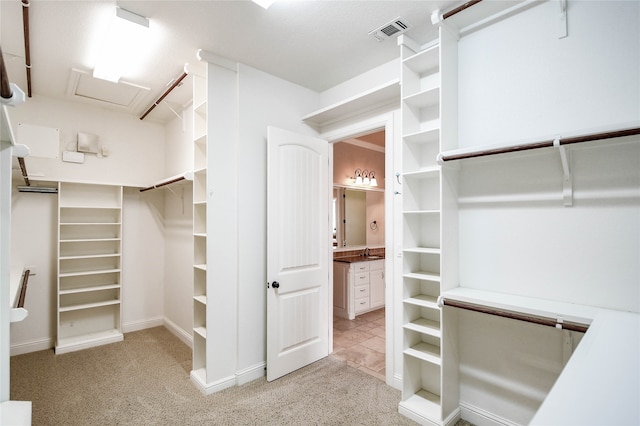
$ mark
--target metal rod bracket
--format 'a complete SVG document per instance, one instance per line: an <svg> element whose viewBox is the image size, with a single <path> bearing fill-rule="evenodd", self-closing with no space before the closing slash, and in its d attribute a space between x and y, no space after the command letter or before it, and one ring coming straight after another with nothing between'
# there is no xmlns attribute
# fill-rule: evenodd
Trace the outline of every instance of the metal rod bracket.
<svg viewBox="0 0 640 426"><path fill-rule="evenodd" d="M565 147L561 145L559 137L553 140L553 146L558 148L562 165L563 171L563 203L565 207L570 207L573 203L573 198L572 177L570 168L569 163L568 153Z"/></svg>

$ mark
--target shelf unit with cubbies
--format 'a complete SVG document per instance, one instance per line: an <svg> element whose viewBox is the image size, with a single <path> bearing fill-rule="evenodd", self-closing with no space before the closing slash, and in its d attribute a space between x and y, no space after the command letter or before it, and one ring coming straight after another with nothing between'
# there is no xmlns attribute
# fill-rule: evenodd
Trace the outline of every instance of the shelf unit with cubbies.
<svg viewBox="0 0 640 426"><path fill-rule="evenodd" d="M438 39L424 45L419 45L405 35L399 38L401 59L402 170L400 174L402 181L402 285L403 381L402 398L398 408L401 413L422 424L447 425L459 418L457 376L450 378L447 355L452 347L452 342L445 342L446 328L442 310L438 305L438 298L443 290L449 286L448 279L453 277L445 257L456 250L449 245L447 210L450 200L447 178L437 160L439 152L449 143L445 139L455 139L456 132L446 127L455 124L455 98L458 89L448 92L454 82L448 75L455 63L450 56L458 53L441 27Z"/></svg>
<svg viewBox="0 0 640 426"><path fill-rule="evenodd" d="M191 374L192 379L202 384L207 383L207 324L206 320L207 304L207 259L206 255L207 239L207 205L206 201L207 177L207 79L194 74L193 81L193 122L194 156L193 161L194 169L193 192L193 250L194 254L193 267L193 366Z"/></svg>
<svg viewBox="0 0 640 426"><path fill-rule="evenodd" d="M122 187L116 186L61 182L58 194L58 228L57 337L55 352L59 354L123 340L121 325L122 263L121 255L122 239Z"/></svg>

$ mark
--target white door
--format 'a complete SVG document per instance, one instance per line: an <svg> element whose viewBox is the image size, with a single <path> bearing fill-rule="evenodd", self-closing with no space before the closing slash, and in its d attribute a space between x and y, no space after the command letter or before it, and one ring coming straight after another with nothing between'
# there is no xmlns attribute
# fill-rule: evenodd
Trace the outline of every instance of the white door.
<svg viewBox="0 0 640 426"><path fill-rule="evenodd" d="M329 347L328 336L329 282L328 259L330 246L328 174L329 161L327 141L294 133L269 126L268 131L267 209L267 277L269 281L267 291L267 380L271 381L327 356Z"/></svg>

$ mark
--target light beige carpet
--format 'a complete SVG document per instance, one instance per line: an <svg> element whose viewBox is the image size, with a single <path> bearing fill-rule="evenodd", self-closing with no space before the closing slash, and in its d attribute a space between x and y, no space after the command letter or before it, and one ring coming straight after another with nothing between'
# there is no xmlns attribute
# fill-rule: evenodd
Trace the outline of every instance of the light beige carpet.
<svg viewBox="0 0 640 426"><path fill-rule="evenodd" d="M11 399L33 401L33 425L410 425L414 423L396 412L401 393L374 377L350 367L344 362L328 357L271 383L261 379L208 396L202 395L190 381L191 350L163 327L126 334L124 342L56 356L51 350L11 357Z"/></svg>

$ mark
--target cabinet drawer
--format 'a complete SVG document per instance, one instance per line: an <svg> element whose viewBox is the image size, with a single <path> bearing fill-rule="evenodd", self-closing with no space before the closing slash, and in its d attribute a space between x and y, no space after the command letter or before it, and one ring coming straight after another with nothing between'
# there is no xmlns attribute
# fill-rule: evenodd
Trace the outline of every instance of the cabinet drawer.
<svg viewBox="0 0 640 426"><path fill-rule="evenodd" d="M369 271L370 267L369 262L358 262L352 264L352 267L356 274L362 272L364 272Z"/></svg>
<svg viewBox="0 0 640 426"><path fill-rule="evenodd" d="M356 286L364 284L368 284L370 276L369 277L369 272L366 272L362 273L356 273L354 279L354 285Z"/></svg>
<svg viewBox="0 0 640 426"><path fill-rule="evenodd" d="M366 285L362 286L356 286L355 289L355 294L354 298L356 299L356 303L360 298L368 298L370 293L370 287L369 285Z"/></svg>
<svg viewBox="0 0 640 426"><path fill-rule="evenodd" d="M361 299L356 299L355 302L355 313L358 313L363 311L369 309L370 306L369 297Z"/></svg>

